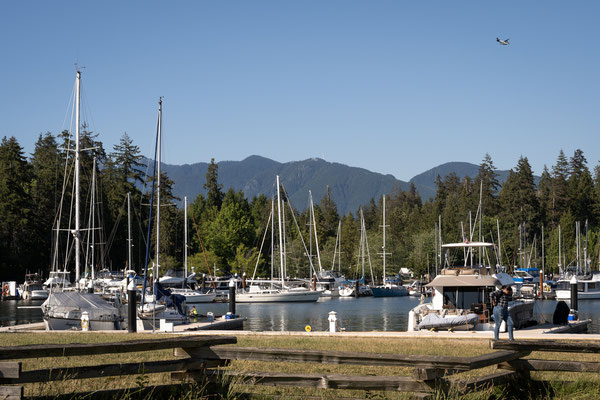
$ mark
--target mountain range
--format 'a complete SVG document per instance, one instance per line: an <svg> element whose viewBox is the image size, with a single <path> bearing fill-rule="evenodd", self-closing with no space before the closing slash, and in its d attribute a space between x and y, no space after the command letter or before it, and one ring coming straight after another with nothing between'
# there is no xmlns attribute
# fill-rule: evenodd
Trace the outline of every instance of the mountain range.
<svg viewBox="0 0 600 400"><path fill-rule="evenodd" d="M480 166L464 162L447 162L417 175L408 182L396 179L393 175L376 173L369 170L326 161L318 158L282 163L261 156L253 155L241 161L218 161L218 180L225 191L232 187L235 191L242 190L248 199L261 194L271 197L276 189L275 178L278 174L293 204L298 209L304 209L308 204L308 191L312 190L314 202L319 202L326 194L329 187L329 194L336 204L340 214L356 212L360 205L366 204L373 198L378 198L384 193L389 194L398 189L408 190L412 181L424 201L435 196L436 189L435 180L438 175L444 177L453 172L461 178L466 176L475 177ZM161 163L161 168L174 181L173 190L174 195L182 199L186 195L191 202L199 193L206 194L204 186L209 163L200 162L192 164L177 165ZM503 184L510 171L497 170L498 180Z"/></svg>

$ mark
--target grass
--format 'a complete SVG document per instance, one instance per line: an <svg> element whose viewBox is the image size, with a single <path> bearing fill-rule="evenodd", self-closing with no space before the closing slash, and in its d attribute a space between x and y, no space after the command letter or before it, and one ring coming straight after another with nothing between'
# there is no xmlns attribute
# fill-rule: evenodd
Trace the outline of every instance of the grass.
<svg viewBox="0 0 600 400"><path fill-rule="evenodd" d="M301 398L314 395L326 399L340 398L401 399L410 398L410 394L391 392L311 389L244 385L240 378L224 378L214 386L206 382L192 383L173 392L172 388L163 393L143 391L142 387L172 384L169 373L145 374L140 369L140 374L132 376L98 378L82 380L69 380L67 376L62 382L29 384L25 385L25 396L44 396L55 398L67 393L122 388L130 388L129 392L118 394L122 399L153 398L177 398L202 399L207 398L209 392L219 393L213 398L226 399L246 398L241 392L253 392L253 398L270 398L277 395L283 398ZM411 338L382 338L279 336L238 336L238 346L350 351L380 353L395 353L470 357L489 353L488 340L465 339ZM465 396L460 386L436 391L433 396L437 399L552 399L600 399L600 377L596 374L578 373L536 372L531 374L534 381L528 380L487 388ZM328 374L397 376L411 376L411 368L304 363L233 361L227 370L243 371L321 373ZM73 343L97 343L166 337L145 334L52 332L48 333L0 333L0 346L11 346L28 344ZM132 363L174 359L172 349L159 351L72 357L27 359L21 360L24 370L117 363ZM533 352L528 358L588 361L600 362L600 355L586 354ZM497 372L496 367L489 367L452 376L460 379ZM543 380L549 383L540 383L535 380Z"/></svg>

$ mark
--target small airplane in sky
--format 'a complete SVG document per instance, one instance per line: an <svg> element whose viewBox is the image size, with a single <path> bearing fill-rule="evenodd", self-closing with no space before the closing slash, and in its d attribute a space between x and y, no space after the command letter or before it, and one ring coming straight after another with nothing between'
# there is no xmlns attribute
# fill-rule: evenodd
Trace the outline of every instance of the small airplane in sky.
<svg viewBox="0 0 600 400"><path fill-rule="evenodd" d="M502 40L497 37L496 40L498 42L502 45L509 45L509 38L508 38L504 40Z"/></svg>

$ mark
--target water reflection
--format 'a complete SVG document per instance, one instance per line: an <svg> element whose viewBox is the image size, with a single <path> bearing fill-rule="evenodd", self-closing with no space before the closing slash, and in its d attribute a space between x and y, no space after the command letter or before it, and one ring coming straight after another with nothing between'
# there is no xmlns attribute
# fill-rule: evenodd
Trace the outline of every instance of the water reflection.
<svg viewBox="0 0 600 400"><path fill-rule="evenodd" d="M340 327L344 328L348 331L405 331L407 327L407 316L409 311L420 302L417 296L381 298L367 297L358 299L350 298L323 298L315 303L236 304L237 313L248 318L244 329L255 331L303 331L306 325L310 325L313 331L328 331L328 312L336 311ZM0 301L0 325L2 326L42 321L42 314L39 306L41 302L12 301ZM592 318L590 332L600 333L600 300L579 301L580 318ZM201 315L211 311L216 315L226 314L230 305L226 303L210 303L208 304L197 304L196 308ZM550 323L556 306L556 301L542 301L536 303L536 310Z"/></svg>

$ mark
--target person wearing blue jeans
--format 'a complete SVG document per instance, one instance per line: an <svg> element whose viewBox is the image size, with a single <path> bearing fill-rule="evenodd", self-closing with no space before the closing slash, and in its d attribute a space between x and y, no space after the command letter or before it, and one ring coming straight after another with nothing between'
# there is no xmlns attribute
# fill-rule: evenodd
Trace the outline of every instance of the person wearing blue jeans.
<svg viewBox="0 0 600 400"><path fill-rule="evenodd" d="M505 284L501 289L494 291L490 295L493 307L493 314L495 323L494 336L495 340L499 340L500 327L503 320L506 321L509 338L509 342L514 340L513 333L513 321L508 311L508 304L512 299L512 288Z"/></svg>

